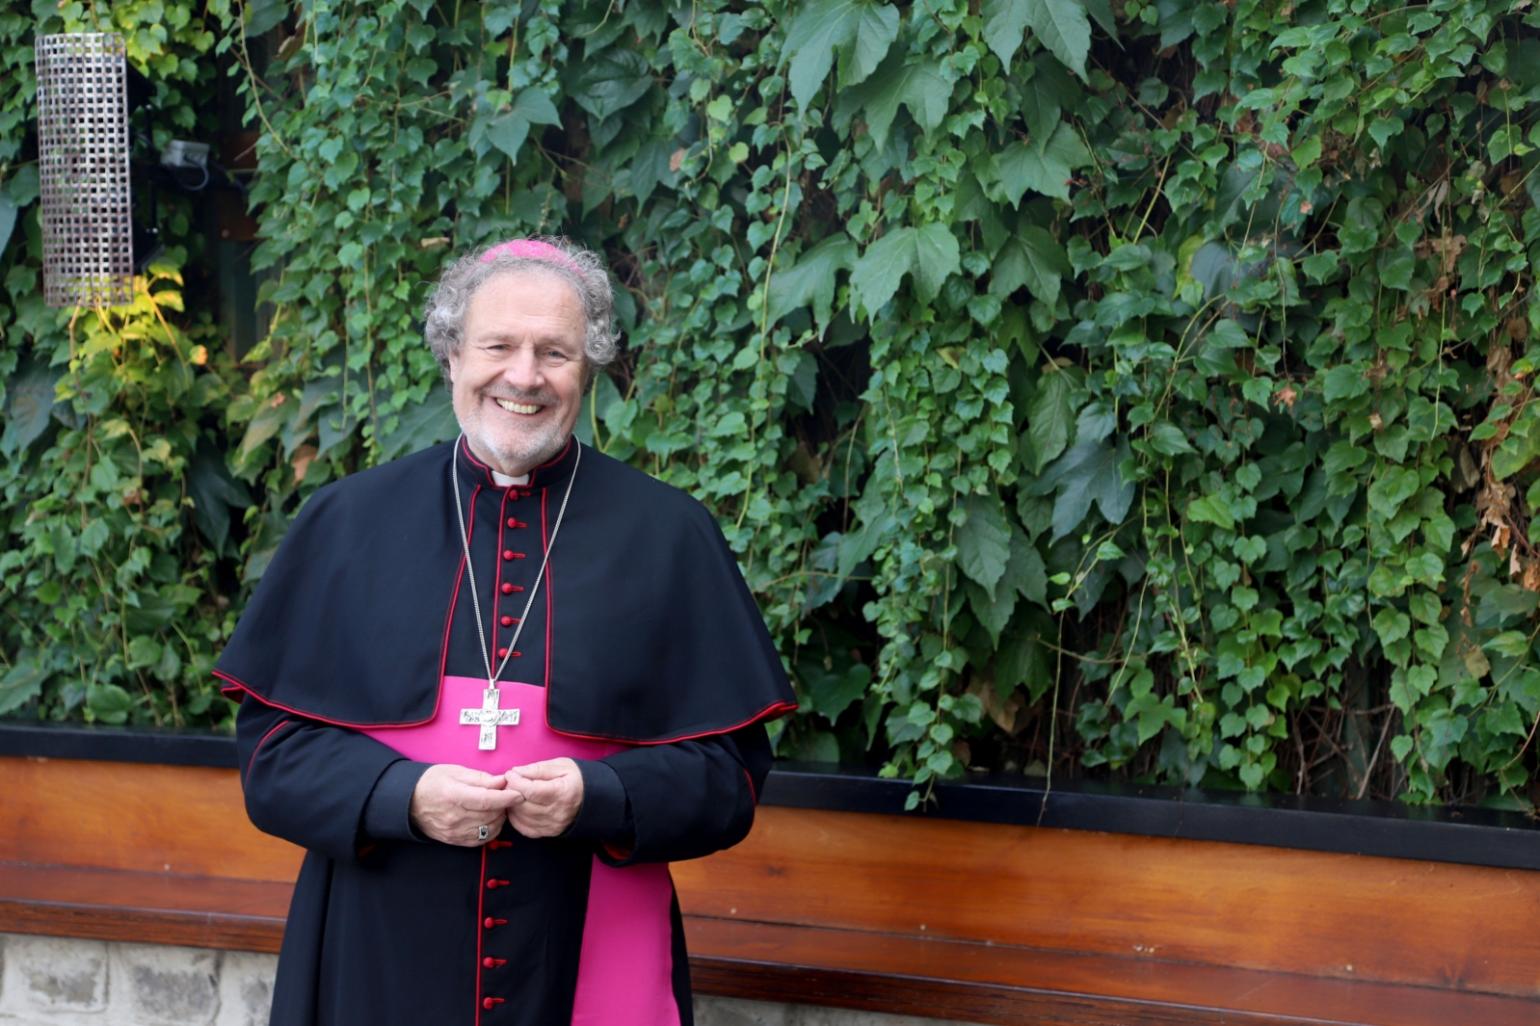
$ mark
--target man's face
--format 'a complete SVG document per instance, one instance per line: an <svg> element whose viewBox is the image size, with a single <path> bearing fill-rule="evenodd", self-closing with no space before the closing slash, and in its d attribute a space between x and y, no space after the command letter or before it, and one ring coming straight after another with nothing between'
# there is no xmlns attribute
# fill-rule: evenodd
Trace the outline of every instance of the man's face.
<svg viewBox="0 0 1540 1026"><path fill-rule="evenodd" d="M497 274L483 283L467 305L461 350L448 359L454 412L473 452L496 470L517 477L556 456L564 446L580 411L585 375L585 324L581 303L573 288L555 273L535 269Z"/></svg>

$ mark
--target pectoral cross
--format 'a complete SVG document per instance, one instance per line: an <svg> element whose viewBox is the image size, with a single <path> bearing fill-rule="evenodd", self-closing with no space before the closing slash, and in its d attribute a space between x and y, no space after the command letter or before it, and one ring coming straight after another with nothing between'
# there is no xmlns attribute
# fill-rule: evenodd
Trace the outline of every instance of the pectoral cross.
<svg viewBox="0 0 1540 1026"><path fill-rule="evenodd" d="M478 748L482 750L495 750L497 742L496 728L503 725L514 726L519 723L519 709L499 709L499 690L494 687L490 687L483 692L483 705L479 708L465 708L460 711L460 725L478 725L480 729Z"/></svg>

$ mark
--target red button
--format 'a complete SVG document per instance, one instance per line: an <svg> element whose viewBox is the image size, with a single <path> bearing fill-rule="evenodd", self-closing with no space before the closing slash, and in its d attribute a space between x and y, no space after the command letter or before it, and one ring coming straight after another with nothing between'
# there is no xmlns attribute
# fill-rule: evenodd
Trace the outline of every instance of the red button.
<svg viewBox="0 0 1540 1026"><path fill-rule="evenodd" d="M516 621L515 618L510 615L504 615L500 618L500 622L503 627L512 627Z"/></svg>
<svg viewBox="0 0 1540 1026"><path fill-rule="evenodd" d="M507 960L488 956L483 958L482 963L483 967L488 969L495 968L499 968L506 964Z"/></svg>
<svg viewBox="0 0 1540 1026"><path fill-rule="evenodd" d="M493 878L486 881L486 888L490 890L494 890L500 887L509 886L511 881Z"/></svg>
<svg viewBox="0 0 1540 1026"><path fill-rule="evenodd" d="M500 591L505 595L514 594L515 587L512 583L504 582L501 586Z"/></svg>
<svg viewBox="0 0 1540 1026"><path fill-rule="evenodd" d="M482 1004L483 1010L490 1010L499 1004L504 1003L505 999L489 996L483 998Z"/></svg>
<svg viewBox="0 0 1540 1026"><path fill-rule="evenodd" d="M506 925L509 920L501 918L488 917L483 920L483 927L489 930L497 926Z"/></svg>
<svg viewBox="0 0 1540 1026"><path fill-rule="evenodd" d="M497 650L497 657L501 659L507 656L509 650L505 647L499 647Z"/></svg>
<svg viewBox="0 0 1540 1026"><path fill-rule="evenodd" d="M504 550L502 553L502 557L505 561L515 559L515 553L511 550Z"/></svg>
<svg viewBox="0 0 1540 1026"><path fill-rule="evenodd" d="M506 526L511 529L517 528L519 526L519 522L516 518L510 517L506 521Z"/></svg>

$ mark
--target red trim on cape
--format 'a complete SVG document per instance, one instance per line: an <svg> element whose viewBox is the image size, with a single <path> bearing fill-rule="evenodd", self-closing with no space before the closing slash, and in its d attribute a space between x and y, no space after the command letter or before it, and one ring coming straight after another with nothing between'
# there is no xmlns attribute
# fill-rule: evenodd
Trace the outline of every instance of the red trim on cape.
<svg viewBox="0 0 1540 1026"><path fill-rule="evenodd" d="M446 615L439 660L437 689L432 711L423 720L395 722L359 722L336 719L278 702L258 692L245 682L218 668L210 671L215 678L225 681L221 693L238 701L249 695L269 707L313 721L351 729L386 729L419 727L437 718L442 701L449 643L458 598L465 575L466 563L462 552L456 572ZM652 740L640 740L623 736L563 730L550 722L551 663L554 646L552 626L554 619L551 579L551 567L548 562L546 569L547 606L545 686L547 690L546 725L555 733L568 737L638 746L658 745L725 735L753 724L795 711L799 707L797 702L777 701L735 725ZM547 529L548 490L542 489L541 500L542 526L542 553L548 548ZM477 483L471 494L467 544L473 534L475 503L483 486ZM575 436L569 436L568 444L559 455L541 467L547 467L561 460L575 441ZM464 446L468 457L481 467L487 466L474 458L466 442Z"/></svg>
<svg viewBox="0 0 1540 1026"><path fill-rule="evenodd" d="M586 733L560 729L549 723L549 699L547 705L547 724L553 732L569 737L588 740L607 741L637 746L651 746L725 735L764 720L771 719L795 711L798 707L798 702L777 701L737 724L715 729L651 740L640 740L613 735Z"/></svg>

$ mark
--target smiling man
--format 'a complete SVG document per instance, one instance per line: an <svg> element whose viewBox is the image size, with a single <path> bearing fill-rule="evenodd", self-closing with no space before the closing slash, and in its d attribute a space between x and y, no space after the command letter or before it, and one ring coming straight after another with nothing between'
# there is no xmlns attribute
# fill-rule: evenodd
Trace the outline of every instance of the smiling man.
<svg viewBox="0 0 1540 1026"><path fill-rule="evenodd" d="M447 269L429 301L425 335L449 382L461 439L343 479L310 497L258 587L215 671L241 705L237 733L248 811L258 827L307 848L282 946L271 1022L285 1026L502 1026L681 1026L692 1021L681 921L666 863L733 845L747 833L770 756L762 721L794 708L779 659L715 521L693 498L583 446L571 435L587 383L615 353L610 277L596 256L561 239L517 239L462 258Z"/></svg>

